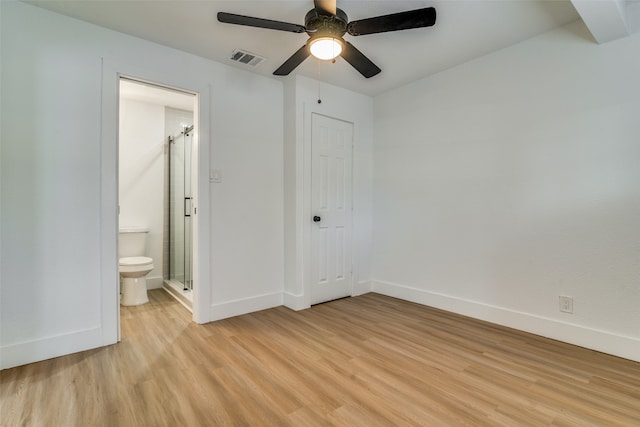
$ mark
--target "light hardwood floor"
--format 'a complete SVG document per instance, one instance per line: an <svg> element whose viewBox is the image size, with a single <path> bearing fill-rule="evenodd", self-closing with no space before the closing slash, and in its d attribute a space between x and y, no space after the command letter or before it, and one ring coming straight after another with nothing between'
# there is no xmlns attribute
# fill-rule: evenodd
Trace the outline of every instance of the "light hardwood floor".
<svg viewBox="0 0 640 427"><path fill-rule="evenodd" d="M401 426L405 425L468 426L640 426L640 363L633 362L446 312L374 294L335 301L296 313L282 307L203 325L190 323L190 314L162 291L150 291L150 303L139 307L122 307L122 343L0 372L0 425L5 426L278 426Z"/></svg>

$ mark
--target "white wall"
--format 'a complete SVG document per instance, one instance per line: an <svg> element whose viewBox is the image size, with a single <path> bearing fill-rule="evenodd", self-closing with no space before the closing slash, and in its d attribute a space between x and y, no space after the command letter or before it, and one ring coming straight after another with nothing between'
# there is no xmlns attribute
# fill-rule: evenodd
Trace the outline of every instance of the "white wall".
<svg viewBox="0 0 640 427"><path fill-rule="evenodd" d="M147 276L147 287L150 289L162 287L163 264L164 190L165 106L121 98L120 105L119 160L119 180L120 226L142 226L150 228L147 238L146 256L153 258L154 268Z"/></svg>
<svg viewBox="0 0 640 427"><path fill-rule="evenodd" d="M372 196L373 168L372 157L373 131L373 98L338 87L300 76L292 76L285 82L285 155L285 286L284 305L297 310L310 307L310 247L311 213L310 208L311 168L311 115L315 113L350 122L354 124L353 147L353 289L352 294L356 295L370 291L370 250L372 238ZM318 103L319 96L322 102Z"/></svg>
<svg viewBox="0 0 640 427"><path fill-rule="evenodd" d="M212 168L221 171L221 182L212 184L211 262L212 278L211 298L213 302L212 319L222 318L282 304L283 270L283 89L281 81L257 77L249 78L232 67L225 67L221 76L213 82L213 97L212 126L215 130L212 149Z"/></svg>
<svg viewBox="0 0 640 427"><path fill-rule="evenodd" d="M375 104L373 290L435 306L640 361L640 203L640 138L640 84L640 34L603 45L594 44L583 24L575 23L374 98ZM574 314L559 313L558 295L574 297Z"/></svg>
<svg viewBox="0 0 640 427"><path fill-rule="evenodd" d="M283 284L282 83L59 15L19 2L0 2L2 41L1 179L2 183L0 318L0 367L5 368L110 343L116 310L117 258L115 247L105 251L104 222L115 216L115 203L105 192L116 179L113 167L100 170L115 143L104 135L116 135L116 116L102 128L102 117L110 117L111 111L101 111L106 99L113 101L118 87L115 79L105 86L103 71L127 71L130 75L183 88L208 87L207 102L200 111L201 141L207 144L200 183L207 204L199 206L201 229L211 239L210 258L201 259L200 267L212 280L201 284L207 320L281 304ZM208 164L223 170L223 182L207 186ZM106 299L111 298L114 313L103 313Z"/></svg>

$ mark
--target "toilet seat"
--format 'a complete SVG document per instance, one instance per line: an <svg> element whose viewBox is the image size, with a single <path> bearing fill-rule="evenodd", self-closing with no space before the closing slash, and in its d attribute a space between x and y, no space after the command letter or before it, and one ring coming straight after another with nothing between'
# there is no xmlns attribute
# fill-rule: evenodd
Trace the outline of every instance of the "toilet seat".
<svg viewBox="0 0 640 427"><path fill-rule="evenodd" d="M142 256L139 256L135 257L128 257L120 258L118 263L122 266L140 266L145 264L149 264L153 262L152 258Z"/></svg>
<svg viewBox="0 0 640 427"><path fill-rule="evenodd" d="M151 271L154 267L152 258L139 256L141 257L125 257L119 259L119 271L125 273L130 272L134 272L147 270Z"/></svg>

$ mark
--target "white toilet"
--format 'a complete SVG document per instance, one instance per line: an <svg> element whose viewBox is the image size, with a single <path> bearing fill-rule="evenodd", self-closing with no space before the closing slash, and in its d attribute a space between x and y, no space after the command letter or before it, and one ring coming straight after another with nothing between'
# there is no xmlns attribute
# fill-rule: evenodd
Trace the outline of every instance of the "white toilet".
<svg viewBox="0 0 640 427"><path fill-rule="evenodd" d="M150 273L154 267L152 258L144 256L145 252L146 240L149 229L144 227L121 227L119 231L119 269L121 280L121 305L130 306L143 304L148 302L146 279L146 275Z"/></svg>

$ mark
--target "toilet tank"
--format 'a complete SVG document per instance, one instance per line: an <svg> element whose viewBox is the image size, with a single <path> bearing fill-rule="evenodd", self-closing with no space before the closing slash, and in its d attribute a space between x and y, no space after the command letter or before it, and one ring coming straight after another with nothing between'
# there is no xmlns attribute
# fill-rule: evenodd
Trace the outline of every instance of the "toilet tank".
<svg viewBox="0 0 640 427"><path fill-rule="evenodd" d="M147 227L135 226L124 226L119 229L118 252L118 258L140 256L145 256L146 240L149 230Z"/></svg>

